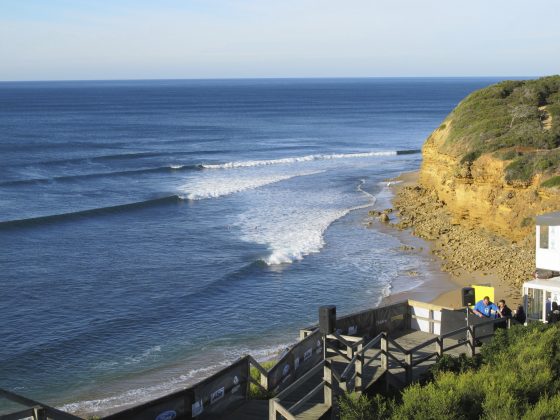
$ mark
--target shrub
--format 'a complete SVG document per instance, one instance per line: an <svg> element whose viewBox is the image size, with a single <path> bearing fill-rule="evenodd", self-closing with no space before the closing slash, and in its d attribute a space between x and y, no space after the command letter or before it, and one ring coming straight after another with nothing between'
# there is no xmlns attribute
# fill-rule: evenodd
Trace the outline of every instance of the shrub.
<svg viewBox="0 0 560 420"><path fill-rule="evenodd" d="M541 183L541 186L547 188L560 187L560 176L553 176L553 177Z"/></svg>
<svg viewBox="0 0 560 420"><path fill-rule="evenodd" d="M506 149L502 154L498 153L504 160L514 160L508 170L509 180L530 181L535 173L544 172L560 167L560 158L556 150L560 145L560 76L552 76L535 80L523 81L505 81L474 92L465 98L452 112L448 118L451 124L447 123L449 132L442 151L457 157L464 164L471 164L483 154L497 152ZM520 159L521 155L510 148L521 148L529 152L538 149L540 158ZM537 108L546 104L546 112L551 116L552 126L546 131L542 124L543 112Z"/></svg>
<svg viewBox="0 0 560 420"><path fill-rule="evenodd" d="M253 383L250 383L249 392L249 398L254 399L269 399L274 395L270 392L267 392L257 385ZM259 371L254 367L250 367L250 376L255 380L260 383L260 379L261 375ZM268 361L260 363L263 368L269 370L275 365L277 361L271 360L273 361Z"/></svg>
<svg viewBox="0 0 560 420"><path fill-rule="evenodd" d="M512 161L506 168L505 178L507 182L518 181L529 182L532 180L534 173L533 156L528 155L520 157Z"/></svg>
<svg viewBox="0 0 560 420"><path fill-rule="evenodd" d="M417 384L412 385L407 388L403 394L402 398L402 402L396 409L393 415L393 419L417 419L421 420L438 419L468 419L457 410L461 403L461 396L452 389L443 389L435 383L430 383L423 387ZM444 375L452 375L448 373Z"/></svg>
<svg viewBox="0 0 560 420"><path fill-rule="evenodd" d="M529 408L523 417L523 420L556 420L560 415L560 395L556 395L551 398L545 396L538 401L533 407Z"/></svg>
<svg viewBox="0 0 560 420"><path fill-rule="evenodd" d="M346 397L341 404L342 419L390 418L396 420L412 418L417 419L471 419L478 418L491 419L514 418L537 419L558 418L560 411L560 328L556 325L534 323L527 327L515 326L508 330L499 329L492 341L483 346L479 359L469 359L463 355L458 357L443 356L432 369L433 379L425 385L413 384L404 389L399 404L380 395L373 399L351 395Z"/></svg>
<svg viewBox="0 0 560 420"><path fill-rule="evenodd" d="M461 164L471 164L478 159L481 155L481 151L479 150L475 151L470 152L463 156L463 158L461 160Z"/></svg>
<svg viewBox="0 0 560 420"><path fill-rule="evenodd" d="M513 150L509 150L500 155L500 158L503 160L512 160L517 157L522 156L522 153L516 150L512 149Z"/></svg>

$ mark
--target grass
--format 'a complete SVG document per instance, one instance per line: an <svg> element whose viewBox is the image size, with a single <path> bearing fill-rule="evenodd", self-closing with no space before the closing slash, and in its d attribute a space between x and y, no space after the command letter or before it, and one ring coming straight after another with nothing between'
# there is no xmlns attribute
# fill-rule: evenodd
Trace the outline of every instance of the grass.
<svg viewBox="0 0 560 420"><path fill-rule="evenodd" d="M553 177L541 183L542 188L543 187L550 188L560 187L560 176L553 176Z"/></svg>
<svg viewBox="0 0 560 420"><path fill-rule="evenodd" d="M249 390L249 398L254 399L268 399L273 396L271 393L264 390L255 384L251 382ZM260 383L260 379L261 375L259 371L254 367L250 367L250 376L255 380ZM273 360L260 363L262 367L266 369L266 370L270 370L277 362L276 360Z"/></svg>

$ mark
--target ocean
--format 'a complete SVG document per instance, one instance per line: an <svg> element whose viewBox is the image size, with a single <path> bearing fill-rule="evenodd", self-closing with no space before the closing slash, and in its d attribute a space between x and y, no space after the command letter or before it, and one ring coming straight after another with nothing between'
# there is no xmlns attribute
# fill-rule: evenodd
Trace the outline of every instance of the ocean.
<svg viewBox="0 0 560 420"><path fill-rule="evenodd" d="M298 329L317 321L317 306L335 303L339 315L378 305L386 295L423 286L426 260L400 251L398 238L366 226L367 213L387 191L386 180L420 167L421 155L416 152L430 133L465 95L499 80L495 78L378 78L370 79L290 79L41 82L0 83L0 386L73 412L95 414L137 403L195 382L248 353L264 361L297 340ZM403 276L406 271L419 272L418 277Z"/></svg>

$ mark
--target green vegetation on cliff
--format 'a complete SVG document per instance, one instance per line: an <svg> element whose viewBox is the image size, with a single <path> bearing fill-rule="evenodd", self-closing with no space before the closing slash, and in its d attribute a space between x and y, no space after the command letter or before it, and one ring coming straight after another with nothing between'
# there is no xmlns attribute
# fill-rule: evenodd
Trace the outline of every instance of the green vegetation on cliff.
<svg viewBox="0 0 560 420"><path fill-rule="evenodd" d="M551 76L535 80L523 81L504 81L472 93L455 108L439 129L450 129L443 149L448 153L461 158L461 164L470 165L483 154L492 153L504 160L512 161L507 167L505 176L507 181L515 181L530 182L536 173L542 173L549 177L560 170L560 96L560 76Z"/></svg>
<svg viewBox="0 0 560 420"><path fill-rule="evenodd" d="M425 384L411 385L395 398L379 396L372 397L349 395L340 404L342 419L449 419L497 419L501 418L522 419L557 419L560 413L560 330L557 325L535 324L528 327L516 326L509 330L499 330L492 342L482 347L481 356L475 359L445 356L438 361Z"/></svg>

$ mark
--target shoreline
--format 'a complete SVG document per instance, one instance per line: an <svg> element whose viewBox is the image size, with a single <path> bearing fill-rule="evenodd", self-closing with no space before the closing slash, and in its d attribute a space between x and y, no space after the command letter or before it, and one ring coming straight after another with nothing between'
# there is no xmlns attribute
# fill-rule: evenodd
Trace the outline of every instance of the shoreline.
<svg viewBox="0 0 560 420"><path fill-rule="evenodd" d="M404 194L418 186L419 170L411 172L404 173L394 179L389 180L392 194L391 207L399 216L386 225L387 229L407 235L422 241L427 244L431 257L444 275L445 280L451 284L452 289L441 293L431 299L429 302L437 305L455 308L462 307L460 289L473 284L489 285L495 288L495 301L503 298L511 309L521 303L520 290L515 289L514 285L507 283L497 268L485 263L484 259L481 257L482 266L472 270L466 269L467 261L466 254L477 251L469 249L469 244L461 241L453 246L443 240L443 235L433 235L427 239L418 229L418 224L415 220L428 215L443 225L455 226L452 221L446 219L451 215L443 204L437 211L431 212L418 205L418 196L408 197ZM467 234L473 236L479 235L488 236L486 232L470 230ZM404 213L407 218L407 223L402 223L401 217ZM456 253L457 248L463 250L464 254ZM384 224L377 221L373 223Z"/></svg>
<svg viewBox="0 0 560 420"><path fill-rule="evenodd" d="M422 273L408 273L404 271L393 283L397 282L402 283L407 280L422 279L422 283L407 290L392 292L382 298L378 306L390 304L409 299L426 302L448 307L460 307L460 294L459 290L464 284L458 281L449 273L442 269L442 261L433 254L433 244L429 241L416 236L409 230L399 230L393 226L399 219L394 210L387 224L370 215L367 219L369 227L395 238L402 244L400 248L403 255L414 256L426 264ZM417 172L407 172L386 181L386 195L378 194L376 203L370 208L374 211L382 211L389 208L394 209L394 201L400 188L413 185L417 176Z"/></svg>

